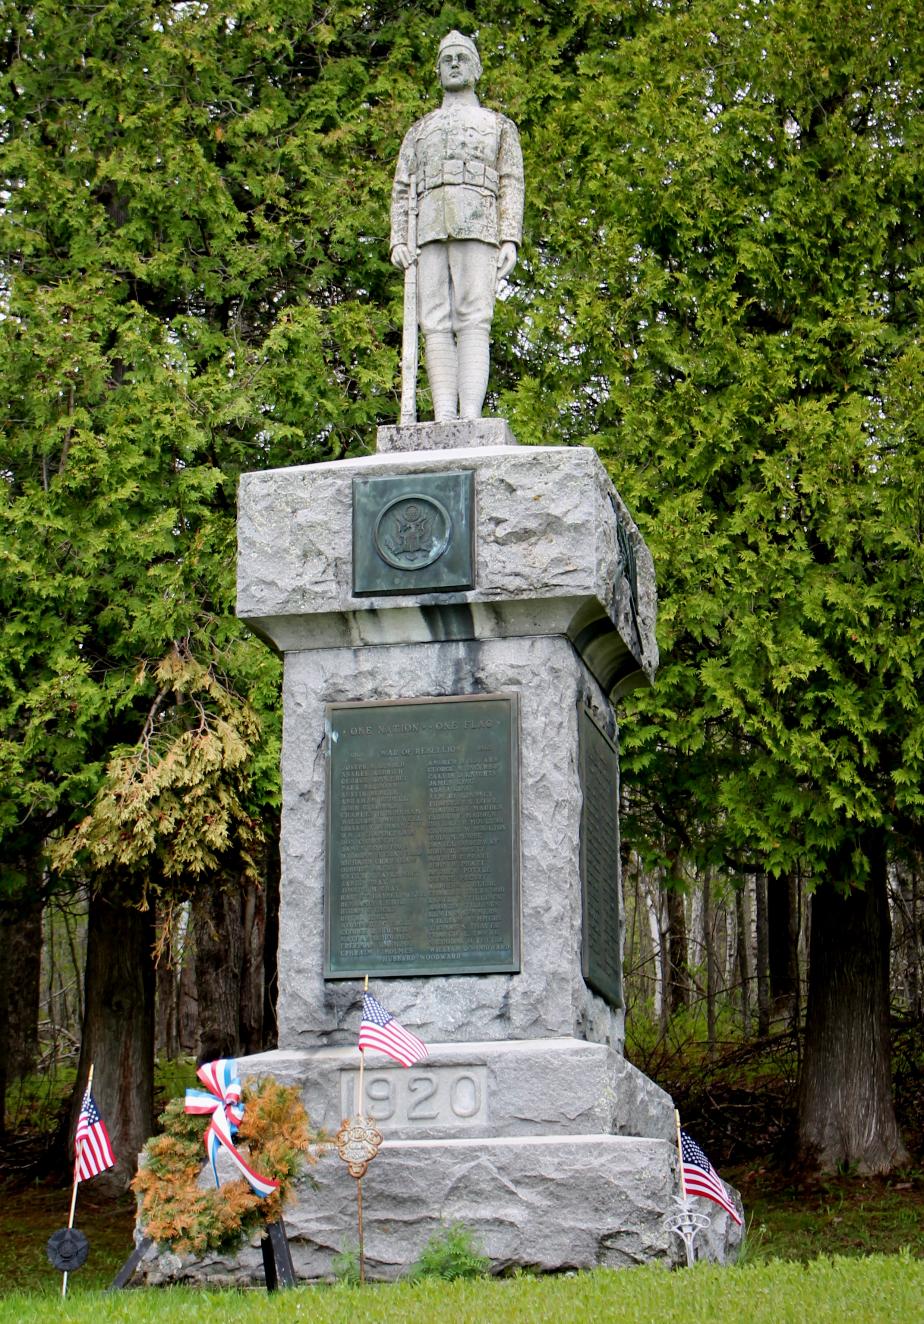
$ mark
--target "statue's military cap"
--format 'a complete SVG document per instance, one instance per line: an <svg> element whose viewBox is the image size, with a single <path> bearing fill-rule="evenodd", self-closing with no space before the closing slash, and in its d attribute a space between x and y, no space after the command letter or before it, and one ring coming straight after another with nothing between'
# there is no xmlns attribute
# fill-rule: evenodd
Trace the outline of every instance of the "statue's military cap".
<svg viewBox="0 0 924 1324"><path fill-rule="evenodd" d="M469 37L456 30L452 30L441 40L438 51L438 61L446 49L461 48L468 52L474 59L476 66L476 77L480 77L482 70L481 60L476 46L473 40Z"/></svg>

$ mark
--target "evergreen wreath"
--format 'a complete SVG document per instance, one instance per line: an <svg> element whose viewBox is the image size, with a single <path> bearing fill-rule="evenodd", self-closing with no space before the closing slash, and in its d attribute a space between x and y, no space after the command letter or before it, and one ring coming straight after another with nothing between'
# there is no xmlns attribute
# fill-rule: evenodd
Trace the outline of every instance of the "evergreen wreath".
<svg viewBox="0 0 924 1324"><path fill-rule="evenodd" d="M160 1118L164 1132L146 1142L132 1189L141 1196L140 1220L148 1237L180 1254L230 1250L267 1223L277 1220L304 1164L315 1164L321 1137L313 1132L297 1087L281 1085L270 1076L258 1083L247 1081L243 1090L244 1115L235 1142L249 1151L250 1161L262 1176L279 1181L279 1189L262 1199L242 1177L203 1188L197 1183L203 1168L204 1136L210 1118L185 1113L183 1098L172 1100Z"/></svg>

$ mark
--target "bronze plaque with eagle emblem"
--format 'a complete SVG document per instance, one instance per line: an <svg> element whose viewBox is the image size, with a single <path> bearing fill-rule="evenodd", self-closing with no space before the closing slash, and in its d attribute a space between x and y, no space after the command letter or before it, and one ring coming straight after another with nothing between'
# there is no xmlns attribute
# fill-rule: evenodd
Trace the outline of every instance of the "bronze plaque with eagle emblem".
<svg viewBox="0 0 924 1324"><path fill-rule="evenodd" d="M474 587L473 520L474 475L472 471L406 474L389 477L359 478L353 479L353 593L358 596L463 591Z"/></svg>

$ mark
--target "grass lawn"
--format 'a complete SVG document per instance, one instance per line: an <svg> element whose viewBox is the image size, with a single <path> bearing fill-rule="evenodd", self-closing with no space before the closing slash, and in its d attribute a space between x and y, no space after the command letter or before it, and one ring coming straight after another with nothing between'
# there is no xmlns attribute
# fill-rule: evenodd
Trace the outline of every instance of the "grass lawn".
<svg viewBox="0 0 924 1324"><path fill-rule="evenodd" d="M776 1259L806 1261L822 1255L853 1256L906 1253L924 1261L924 1175L919 1173L886 1179L847 1177L830 1178L804 1186L792 1186L757 1165L723 1170L722 1176L741 1191L748 1225L747 1260L752 1263ZM924 1320L924 1302L918 1319Z"/></svg>
<svg viewBox="0 0 924 1324"><path fill-rule="evenodd" d="M450 1283L435 1281L360 1288L307 1287L277 1294L148 1289L107 1295L77 1287L63 1304L56 1294L16 1294L0 1299L0 1324L29 1324L33 1321L57 1320L64 1324L107 1324L111 1322L197 1324L212 1320L259 1324L303 1319L321 1324L372 1322L412 1324L446 1321L456 1324L515 1321L559 1322L611 1320L626 1324L644 1321L660 1324L724 1321L746 1324L838 1324L893 1320L909 1322L924 1319L924 1262L907 1256L818 1259L805 1264L781 1260L725 1270L708 1265L671 1273L662 1268L596 1272L540 1279L472 1280Z"/></svg>

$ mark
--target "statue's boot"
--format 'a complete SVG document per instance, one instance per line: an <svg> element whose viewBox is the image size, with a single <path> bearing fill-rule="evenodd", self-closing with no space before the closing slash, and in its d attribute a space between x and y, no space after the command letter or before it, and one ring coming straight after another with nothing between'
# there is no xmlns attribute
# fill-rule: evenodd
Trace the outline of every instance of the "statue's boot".
<svg viewBox="0 0 924 1324"><path fill-rule="evenodd" d="M435 332L425 335L426 364L433 404L435 421L447 421L458 417L458 358L454 335L450 332Z"/></svg>
<svg viewBox="0 0 924 1324"><path fill-rule="evenodd" d="M458 333L459 414L462 419L480 419L488 384L490 360L489 330L480 328L466 328Z"/></svg>

